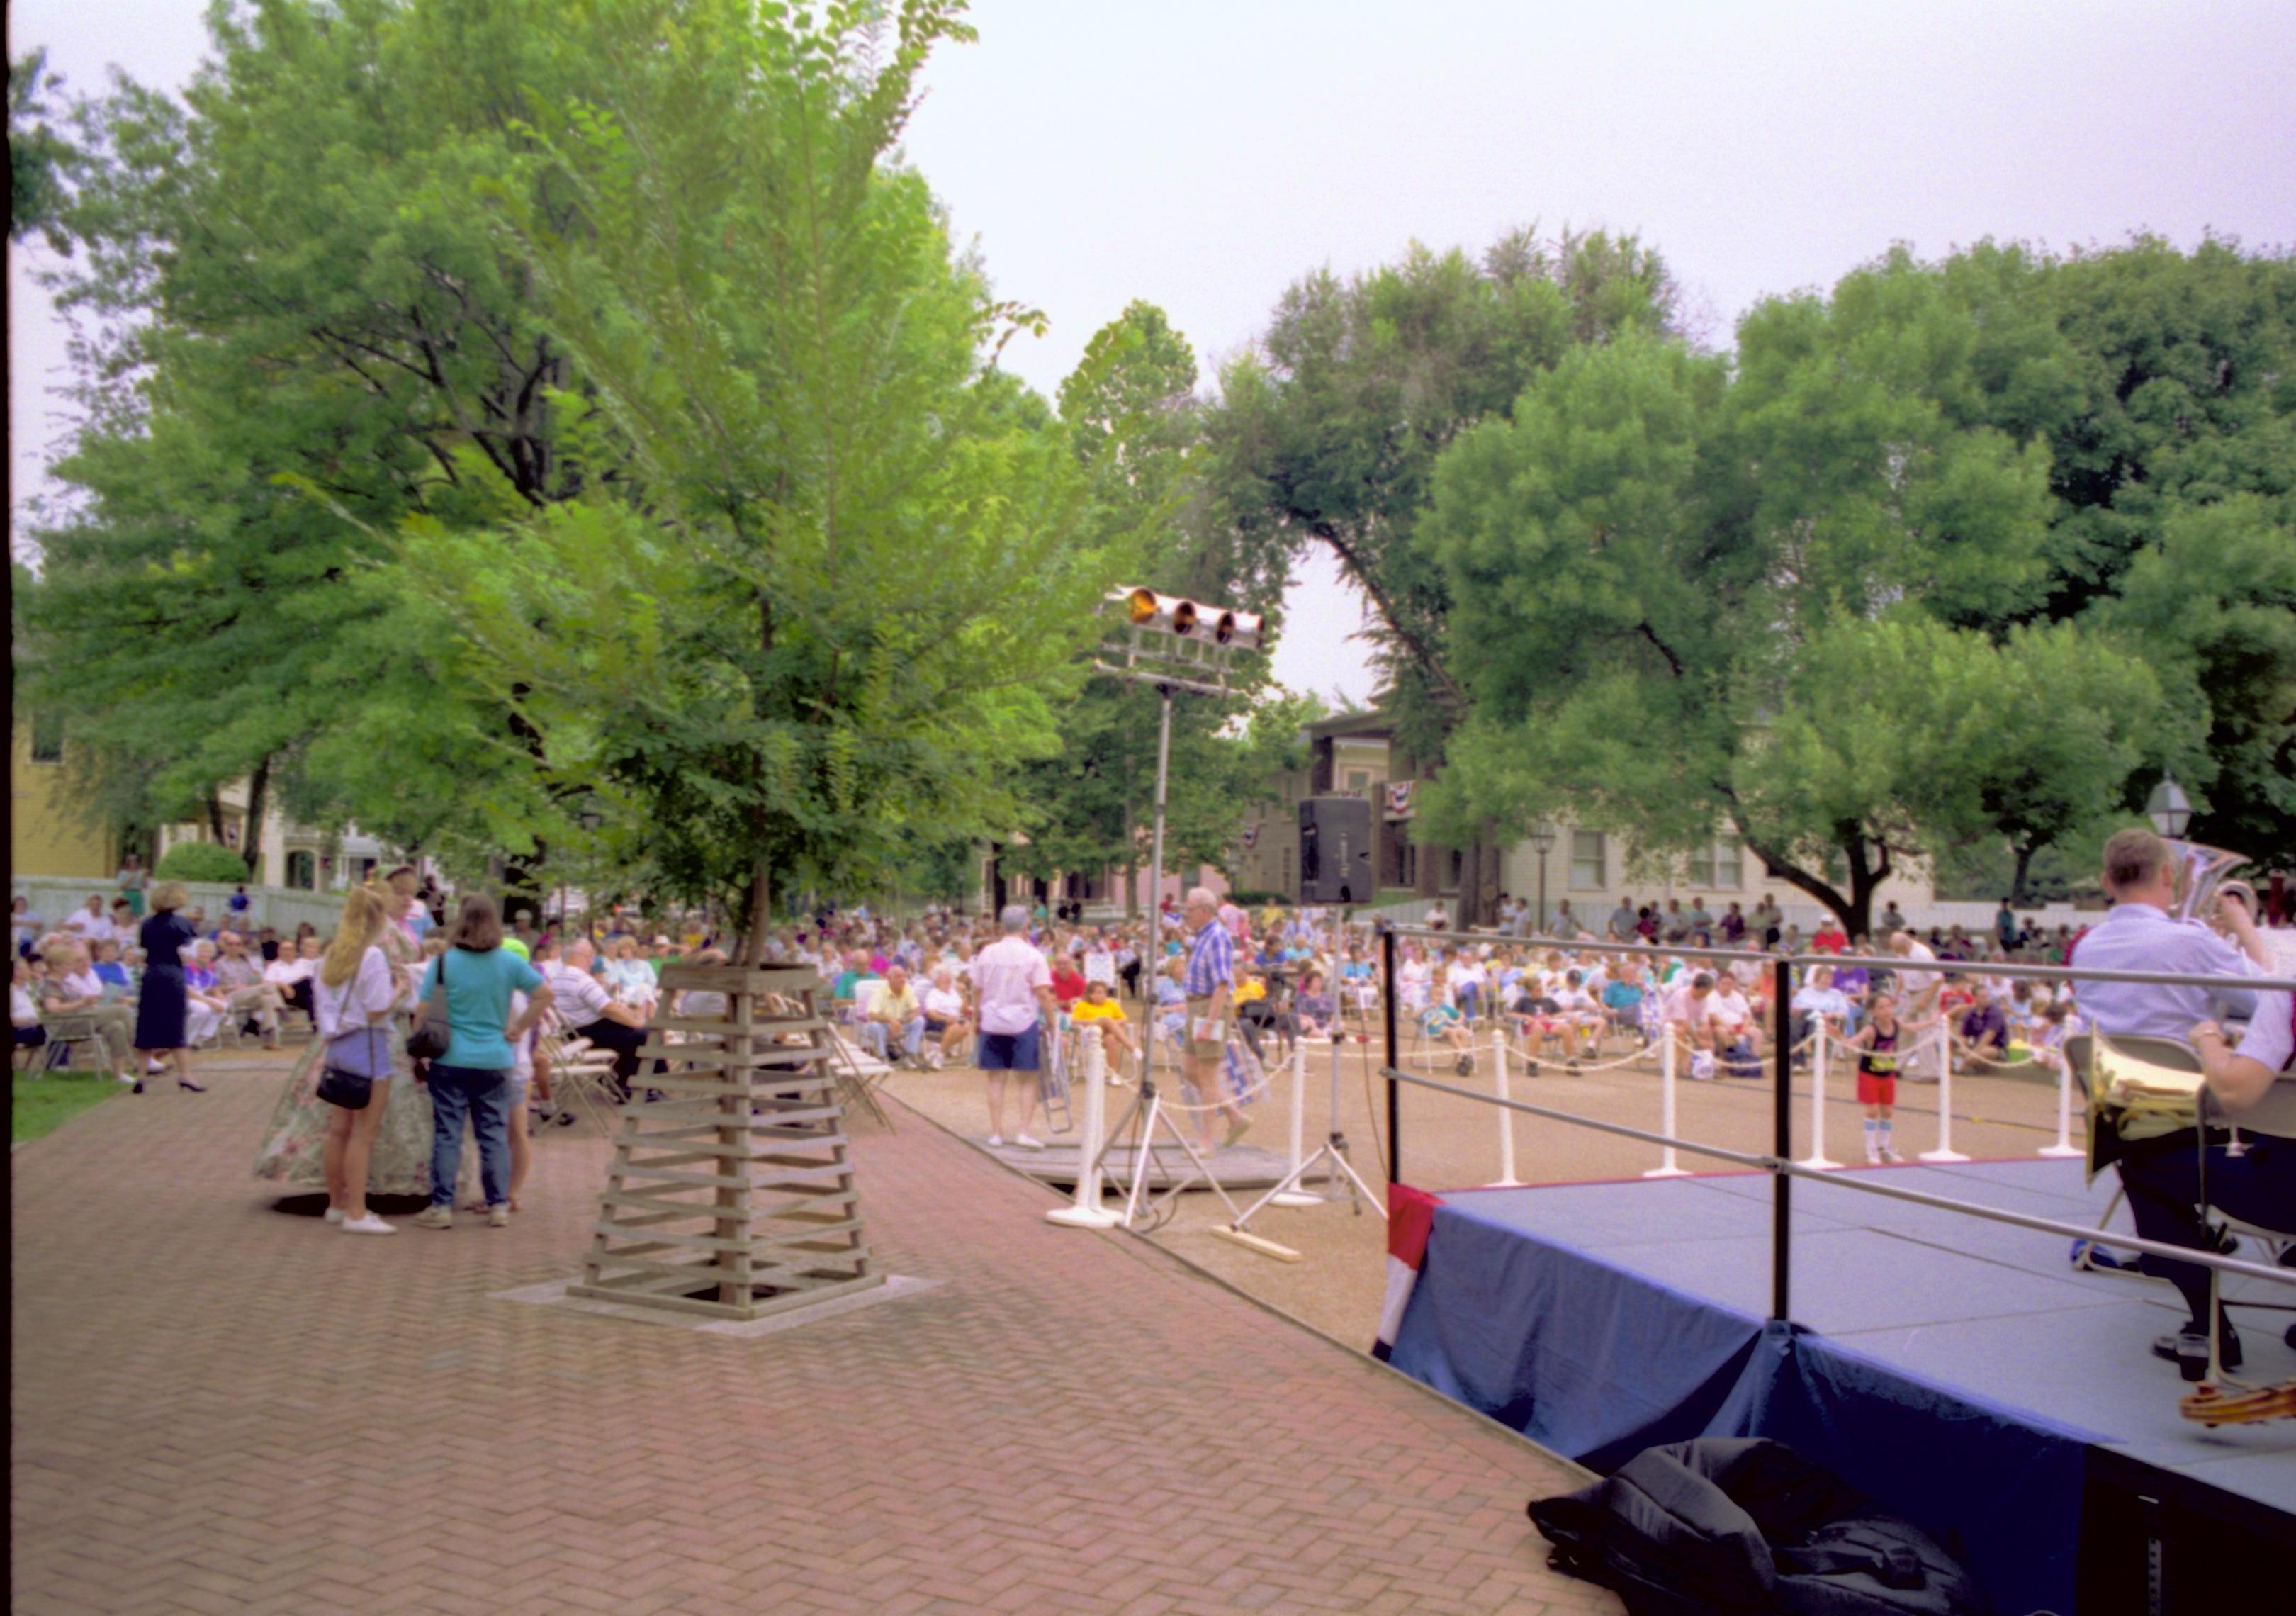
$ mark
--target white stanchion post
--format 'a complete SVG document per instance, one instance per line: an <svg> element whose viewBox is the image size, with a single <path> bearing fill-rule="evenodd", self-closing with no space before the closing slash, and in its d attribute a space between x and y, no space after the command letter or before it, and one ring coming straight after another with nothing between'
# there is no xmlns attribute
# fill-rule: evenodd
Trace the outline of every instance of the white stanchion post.
<svg viewBox="0 0 2296 1616"><path fill-rule="evenodd" d="M1662 1107L1661 1132L1670 1138L1676 1136L1676 1054L1671 1021L1661 1022L1660 1068ZM1661 1163L1658 1168L1644 1171L1642 1177L1654 1178L1689 1176L1687 1169L1678 1168L1676 1146L1670 1144L1662 1147Z"/></svg>
<svg viewBox="0 0 2296 1616"><path fill-rule="evenodd" d="M2040 1148L2037 1153L2043 1158L2083 1158L2087 1153L2083 1148L2071 1143L2070 1134L2072 1103L2070 1061L2061 1046L2057 1052L2059 1070L2056 1141L2053 1144Z"/></svg>
<svg viewBox="0 0 2296 1616"><path fill-rule="evenodd" d="M1307 1051L1304 1042L1295 1042L1291 1073L1291 1095L1286 1179L1297 1173L1304 1158L1305 1095L1307 1082ZM1323 1197L1297 1188L1273 1195L1272 1204L1291 1207L1310 1207L1323 1204ZM1332 1032L1335 1044L1341 1036L1336 1025Z"/></svg>
<svg viewBox="0 0 2296 1616"><path fill-rule="evenodd" d="M1101 1028L1090 1025L1077 1029L1080 1047L1084 1110L1078 1171L1072 1205L1046 1211L1046 1220L1068 1226L1110 1229L1122 1221L1119 1215L1102 1209L1103 1169L1099 1162L1103 1132L1106 1082L1106 1064Z"/></svg>
<svg viewBox="0 0 2296 1616"><path fill-rule="evenodd" d="M1927 1162L1949 1163L1968 1161L1970 1157L1952 1148L1952 1066L1946 1028L1941 1024L1936 1030L1939 1051L1939 1126L1937 1148L1921 1153L1918 1160Z"/></svg>
<svg viewBox="0 0 2296 1616"><path fill-rule="evenodd" d="M1813 1170L1836 1169L1842 1165L1827 1158L1824 1150L1828 1039L1827 1024L1823 1015L1814 1018L1812 1060L1812 1087L1810 1109L1810 1153L1797 1164Z"/></svg>
<svg viewBox="0 0 2296 1616"><path fill-rule="evenodd" d="M1497 1099L1502 1103L1498 1108L1500 1176L1489 1187L1520 1187L1522 1182L1516 1177L1515 1142L1513 1133L1513 1112L1504 1103L1510 1099L1510 1056L1504 1025L1493 1028L1492 1042L1495 1068L1495 1087Z"/></svg>

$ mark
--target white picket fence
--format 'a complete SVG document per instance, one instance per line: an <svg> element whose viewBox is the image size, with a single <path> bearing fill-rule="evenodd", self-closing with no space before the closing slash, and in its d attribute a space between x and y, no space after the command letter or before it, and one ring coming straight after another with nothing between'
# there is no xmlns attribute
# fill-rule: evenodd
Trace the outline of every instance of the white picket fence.
<svg viewBox="0 0 2296 1616"><path fill-rule="evenodd" d="M342 895L250 884L247 890L250 902L247 923L255 930L267 926L283 934L291 934L298 925L308 921L324 935L332 931L342 910ZM53 928L71 913L83 909L89 896L100 897L108 907L119 892L111 882L85 878L11 874L11 898L29 898L31 910ZM209 923L218 922L227 915L232 883L186 883L190 906L200 907Z"/></svg>

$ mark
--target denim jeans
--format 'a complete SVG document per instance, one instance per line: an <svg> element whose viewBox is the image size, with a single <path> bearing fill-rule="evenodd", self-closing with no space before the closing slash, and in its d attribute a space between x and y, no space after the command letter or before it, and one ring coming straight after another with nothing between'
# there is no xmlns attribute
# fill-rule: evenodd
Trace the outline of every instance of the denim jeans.
<svg viewBox="0 0 2296 1616"><path fill-rule="evenodd" d="M510 1164L507 1129L511 1093L506 1072L499 1069L476 1069L434 1063L429 1068L428 1087L433 1110L434 1133L430 1165L430 1205L450 1206L460 1167L464 1116L470 1114L478 1135L483 1196L489 1208L506 1203Z"/></svg>
<svg viewBox="0 0 2296 1616"><path fill-rule="evenodd" d="M890 1029L887 1023L873 1021L863 1023L861 1029L865 1039L879 1060L890 1060ZM900 1047L905 1054L913 1057L918 1054L924 1030L924 1019L921 1015L906 1022L901 1032Z"/></svg>

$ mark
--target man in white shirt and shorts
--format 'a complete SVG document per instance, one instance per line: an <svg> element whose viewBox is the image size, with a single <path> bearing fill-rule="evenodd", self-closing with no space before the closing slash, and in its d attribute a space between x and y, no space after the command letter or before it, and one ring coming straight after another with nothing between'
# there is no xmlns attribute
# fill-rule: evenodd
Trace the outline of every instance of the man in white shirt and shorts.
<svg viewBox="0 0 2296 1616"><path fill-rule="evenodd" d="M1004 1087L1008 1073L1021 1080L1021 1115L1014 1142L1028 1150L1045 1148L1028 1130L1037 1098L1042 1023L1057 1013L1048 960L1028 939L1029 909L1018 904L1006 906L1001 913L1002 939L978 951L971 965L980 1024L978 1065L989 1077L990 1146L1004 1144Z"/></svg>

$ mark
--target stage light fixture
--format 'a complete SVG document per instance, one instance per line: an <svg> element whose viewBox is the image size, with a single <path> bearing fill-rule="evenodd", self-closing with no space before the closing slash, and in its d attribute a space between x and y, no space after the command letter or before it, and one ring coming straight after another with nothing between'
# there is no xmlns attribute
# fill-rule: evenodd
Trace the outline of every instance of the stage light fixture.
<svg viewBox="0 0 2296 1616"><path fill-rule="evenodd" d="M1261 641L1263 619L1259 614L1229 611L1220 613L1215 630L1216 643L1242 650L1258 649Z"/></svg>

